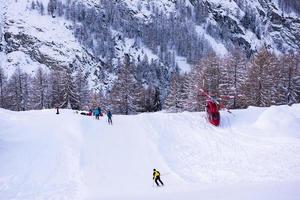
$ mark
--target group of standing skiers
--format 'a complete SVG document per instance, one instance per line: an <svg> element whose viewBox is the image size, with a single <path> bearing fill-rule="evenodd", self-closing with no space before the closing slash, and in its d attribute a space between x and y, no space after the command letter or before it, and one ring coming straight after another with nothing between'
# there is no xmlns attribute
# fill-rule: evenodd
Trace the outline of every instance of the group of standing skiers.
<svg viewBox="0 0 300 200"><path fill-rule="evenodd" d="M99 107L95 108L97 109L91 109L89 110L89 114L87 114L91 116L91 115L95 116L96 120L99 120L101 115L102 118L103 114L102 109ZM108 123L112 125L112 114L110 110L108 110L106 114L108 119Z"/></svg>
<svg viewBox="0 0 300 200"><path fill-rule="evenodd" d="M99 120L101 115L101 117L106 113L103 113L101 108L99 107L98 107L94 109L90 109L88 112L82 111L80 112L76 111L76 113L87 116L94 116L96 120ZM106 114L108 119L108 122L111 126L112 124L112 113L109 109ZM55 114L59 114L58 108L57 109L57 113Z"/></svg>

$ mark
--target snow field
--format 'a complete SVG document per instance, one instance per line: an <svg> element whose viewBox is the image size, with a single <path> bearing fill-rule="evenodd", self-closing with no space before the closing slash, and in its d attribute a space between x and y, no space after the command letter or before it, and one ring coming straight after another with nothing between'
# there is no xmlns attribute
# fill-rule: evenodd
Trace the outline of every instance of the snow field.
<svg viewBox="0 0 300 200"><path fill-rule="evenodd" d="M114 126L108 125L104 116L98 121L91 117L82 116L68 110L62 110L60 115L56 115L54 110L15 112L0 109L0 199L131 199L208 199L296 199L300 194L299 188L300 184L300 139L299 135L300 117L300 105L295 105L291 107L285 106L265 108L256 108L252 107L246 110L237 110L230 114L222 111L222 122L221 127L214 127L207 124L203 113L163 113L143 114L135 116L113 116ZM152 187L152 168L157 168L161 173L166 186L162 188Z"/></svg>

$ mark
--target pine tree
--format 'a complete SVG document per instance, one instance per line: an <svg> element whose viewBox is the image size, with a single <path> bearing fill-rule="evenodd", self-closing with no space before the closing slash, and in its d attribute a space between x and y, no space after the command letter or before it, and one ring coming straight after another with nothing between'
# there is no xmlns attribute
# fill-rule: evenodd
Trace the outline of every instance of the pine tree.
<svg viewBox="0 0 300 200"><path fill-rule="evenodd" d="M221 73L221 66L219 57L214 53L213 53L209 55L201 61L200 66L202 70L201 73L201 77L200 79L203 83L203 87L202 89L208 92L211 96L218 97L219 97L220 93Z"/></svg>
<svg viewBox="0 0 300 200"><path fill-rule="evenodd" d="M32 105L33 109L44 109L49 107L48 88L48 76L46 72L40 67L41 68L38 68L32 82L33 87L32 98Z"/></svg>
<svg viewBox="0 0 300 200"><path fill-rule="evenodd" d="M161 110L162 109L161 106L160 94L159 89L152 85L149 85L146 89L144 88L140 85L140 95L138 98L140 102L139 103L140 111L143 112L156 112Z"/></svg>
<svg viewBox="0 0 300 200"><path fill-rule="evenodd" d="M243 96L243 87L245 83L247 72L247 61L246 56L241 52L243 52L241 48L237 47L236 47L234 51L227 56L223 61L223 65L221 69L220 92L220 96L226 96L230 99L229 106L231 108L241 108L245 106L245 104Z"/></svg>
<svg viewBox="0 0 300 200"><path fill-rule="evenodd" d="M31 107L31 100L32 86L31 81L32 83L32 78L29 74L25 73L23 75L23 80L22 78L23 84L23 92L22 97L23 95L22 104L22 111L33 109Z"/></svg>
<svg viewBox="0 0 300 200"><path fill-rule="evenodd" d="M7 108L7 99L8 101L7 96L8 95L7 92L8 92L7 89L7 78L2 67L0 65L0 107L3 108Z"/></svg>
<svg viewBox="0 0 300 200"><path fill-rule="evenodd" d="M63 100L62 95L62 74L60 71L56 70L52 70L50 73L49 87L50 93L49 91L50 99L50 106L53 108L58 107L62 104Z"/></svg>
<svg viewBox="0 0 300 200"><path fill-rule="evenodd" d="M87 109L89 106L91 97L88 83L87 76L79 69L76 74L75 80L76 84L77 93L78 95L79 109Z"/></svg>
<svg viewBox="0 0 300 200"><path fill-rule="evenodd" d="M170 112L179 112L183 111L183 101L182 94L183 96L182 86L182 82L181 78L179 74L174 73L171 79L171 83L169 88L167 97L165 101L164 108L165 109Z"/></svg>
<svg viewBox="0 0 300 200"><path fill-rule="evenodd" d="M162 109L162 102L161 100L160 89L156 87L155 87L154 91L155 89L154 97L153 102L152 100L153 104L152 111L154 112L161 111Z"/></svg>
<svg viewBox="0 0 300 200"><path fill-rule="evenodd" d="M189 110L187 105L188 99L189 101L190 89L191 85L190 84L190 74L186 73L181 77L181 99L182 103L181 104L182 110L186 110L185 111Z"/></svg>
<svg viewBox="0 0 300 200"><path fill-rule="evenodd" d="M141 113L146 111L145 106L146 105L145 102L147 102L146 90L145 89L141 83L135 81L134 87L133 98L134 96L133 103L133 104L135 108L135 113Z"/></svg>
<svg viewBox="0 0 300 200"><path fill-rule="evenodd" d="M110 101L109 103L109 100L104 93L104 92L102 88L98 89L97 91L93 91L91 94L91 99L89 104L89 108L95 108L99 107L105 110L109 109L112 110L111 103Z"/></svg>
<svg viewBox="0 0 300 200"><path fill-rule="evenodd" d="M278 65L278 61L275 55L271 53L265 48L263 48L254 56L251 62L248 72L246 86L245 91L248 105L259 106L268 106L272 105L276 103L277 93L278 88L280 79L280 70Z"/></svg>
<svg viewBox="0 0 300 200"><path fill-rule="evenodd" d="M39 10L40 14L43 15L44 15L45 9L43 3L40 3Z"/></svg>
<svg viewBox="0 0 300 200"><path fill-rule="evenodd" d="M36 8L36 3L37 2L33 1L31 3L31 10L35 10Z"/></svg>
<svg viewBox="0 0 300 200"><path fill-rule="evenodd" d="M298 55L294 53L284 55L281 59L281 63L282 67L281 76L282 77L281 82L281 90L282 92L280 96L281 98L280 104L288 104L290 105L294 103L299 103L300 101L300 62L299 55Z"/></svg>
<svg viewBox="0 0 300 200"><path fill-rule="evenodd" d="M128 55L125 55L125 59L124 64L120 66L117 80L115 82L110 95L111 102L113 109L114 113L127 114L125 115L133 114L137 112L137 105L135 104L136 100L137 84L135 79L133 75L133 67Z"/></svg>
<svg viewBox="0 0 300 200"><path fill-rule="evenodd" d="M48 9L48 14L52 16L53 17L55 17L54 13L57 7L57 1L55 0L49 0L48 6L47 11Z"/></svg>
<svg viewBox="0 0 300 200"><path fill-rule="evenodd" d="M198 64L193 67L190 73L186 78L186 82L187 97L184 103L185 110L192 111L201 111L205 109L205 102L206 100L201 91L205 91L211 95L215 97L219 97L222 80L221 73L221 62L219 57L216 54L212 53L206 57L202 59Z"/></svg>
<svg viewBox="0 0 300 200"><path fill-rule="evenodd" d="M185 81L188 88L187 92L187 98L184 102L184 108L185 110L193 112L194 111L199 111L204 109L204 107L200 105L204 105L204 100L201 95L202 83L201 68L199 65L195 65L192 69L190 73L185 79L187 79Z"/></svg>
<svg viewBox="0 0 300 200"><path fill-rule="evenodd" d="M79 95L77 92L77 90L73 75L70 68L68 68L63 72L62 76L61 89L62 87L61 93L62 91L62 102L60 106L60 107L70 109L79 109Z"/></svg>
<svg viewBox="0 0 300 200"><path fill-rule="evenodd" d="M8 92L9 104L8 108L12 110L19 111L24 111L30 108L29 105L30 101L29 97L30 87L30 79L31 77L27 74L21 71L22 70L18 67L15 71L11 77L9 81L8 88L9 94Z"/></svg>

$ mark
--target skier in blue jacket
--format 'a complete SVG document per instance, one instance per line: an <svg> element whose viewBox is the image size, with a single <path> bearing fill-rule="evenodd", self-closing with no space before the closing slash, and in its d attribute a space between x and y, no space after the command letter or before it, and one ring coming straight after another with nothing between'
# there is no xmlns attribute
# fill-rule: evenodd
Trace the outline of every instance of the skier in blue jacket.
<svg viewBox="0 0 300 200"><path fill-rule="evenodd" d="M101 111L100 107L99 106L96 110L95 108L95 116L98 121L99 119L99 118Z"/></svg>

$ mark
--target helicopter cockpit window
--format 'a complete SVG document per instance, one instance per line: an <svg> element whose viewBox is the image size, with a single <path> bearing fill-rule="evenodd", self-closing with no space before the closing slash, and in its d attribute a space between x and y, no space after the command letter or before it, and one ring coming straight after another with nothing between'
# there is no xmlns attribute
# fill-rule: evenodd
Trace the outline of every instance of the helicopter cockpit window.
<svg viewBox="0 0 300 200"><path fill-rule="evenodd" d="M219 113L213 113L212 115L212 119L215 120L219 120L220 118L220 117Z"/></svg>

